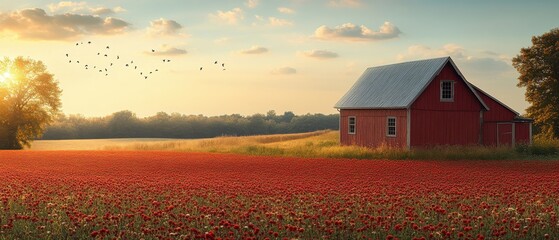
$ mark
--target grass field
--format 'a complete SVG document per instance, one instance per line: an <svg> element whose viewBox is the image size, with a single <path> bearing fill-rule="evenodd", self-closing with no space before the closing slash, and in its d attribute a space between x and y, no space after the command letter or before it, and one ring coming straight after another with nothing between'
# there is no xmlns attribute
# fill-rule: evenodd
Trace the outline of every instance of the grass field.
<svg viewBox="0 0 559 240"><path fill-rule="evenodd" d="M0 239L547 239L556 239L559 235L559 161L480 161L360 160L249 156L245 155L148 151L0 151Z"/></svg>
<svg viewBox="0 0 559 240"><path fill-rule="evenodd" d="M309 133L287 134L235 137L220 137L208 139L181 140L171 139L117 139L83 140L37 141L33 143L32 150L145 150L195 152L230 153L253 155L268 156L313 157L334 158L377 159L474 159L478 160L491 159L559 159L559 141L538 141L532 146L517 146L517 148L472 146L467 147L453 146L438 147L430 149L414 149L410 151L385 147L373 149L354 146L340 146L338 131L319 131Z"/></svg>

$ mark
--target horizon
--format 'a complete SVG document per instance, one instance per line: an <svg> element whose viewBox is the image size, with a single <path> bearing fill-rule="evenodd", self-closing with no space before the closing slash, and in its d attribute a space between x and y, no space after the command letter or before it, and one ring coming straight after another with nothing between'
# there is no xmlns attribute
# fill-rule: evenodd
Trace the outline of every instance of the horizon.
<svg viewBox="0 0 559 240"><path fill-rule="evenodd" d="M166 2L126 1L113 2L99 1L51 1L28 0L4 3L0 8L0 49L5 57L21 56L43 61L62 89L62 112L68 116L101 117L125 110L133 112L140 118L154 115L159 112L212 116L238 114L246 116L274 110L279 114L290 111L297 115L309 113L336 114L335 104L367 68L377 66L450 55L467 80L522 114L529 105L524 99L524 88L517 87L519 73L511 66L511 59L519 53L521 48L530 46L532 36L538 36L555 28L559 18L554 12L559 6L559 2L543 1L526 3L521 1L452 3L436 1L406 2L346 0L313 1L295 0L277 2L254 0L208 2L171 0Z"/></svg>

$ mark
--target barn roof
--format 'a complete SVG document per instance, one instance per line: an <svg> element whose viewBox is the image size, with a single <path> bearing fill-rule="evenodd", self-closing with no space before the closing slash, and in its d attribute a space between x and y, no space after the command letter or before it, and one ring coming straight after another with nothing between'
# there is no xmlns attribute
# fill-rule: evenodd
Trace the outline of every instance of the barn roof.
<svg viewBox="0 0 559 240"><path fill-rule="evenodd" d="M409 108L427 87L432 80L437 76L446 64L450 62L453 67L462 78L468 87L487 111L489 109L478 95L471 85L467 82L450 57L442 57L387 65L368 68L344 96L335 104L335 108L342 109L366 109Z"/></svg>

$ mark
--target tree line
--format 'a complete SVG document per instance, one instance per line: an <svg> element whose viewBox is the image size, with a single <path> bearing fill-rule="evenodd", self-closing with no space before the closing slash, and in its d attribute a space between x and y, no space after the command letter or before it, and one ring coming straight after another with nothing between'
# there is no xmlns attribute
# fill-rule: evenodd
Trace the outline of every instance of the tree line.
<svg viewBox="0 0 559 240"><path fill-rule="evenodd" d="M63 139L87 139L110 138L207 138L219 136L238 136L272 134L307 132L328 129L339 129L339 114L314 114L296 115L290 111L284 112L281 116L272 110L264 114L256 114L248 116L243 116L239 114L224 115L218 116L188 115L176 113L168 114L164 112L160 112L152 116L141 118L137 117L135 113L125 110L103 117L93 117L89 118L79 115L60 115L46 130L41 138L46 140Z"/></svg>

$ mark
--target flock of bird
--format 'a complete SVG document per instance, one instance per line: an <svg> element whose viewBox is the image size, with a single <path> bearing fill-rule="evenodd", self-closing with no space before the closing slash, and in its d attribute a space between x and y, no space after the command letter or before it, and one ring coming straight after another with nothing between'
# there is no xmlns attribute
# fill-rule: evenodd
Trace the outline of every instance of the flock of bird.
<svg viewBox="0 0 559 240"><path fill-rule="evenodd" d="M96 57L102 59L102 64L89 64L79 60L78 56L74 56L74 54L68 53L65 54L69 64L75 63L81 65L86 70L92 70L101 74L104 74L104 76L108 76L117 67L122 67L126 69L136 71L136 75L137 74L144 79L148 79L148 77L157 72L159 72L159 68L142 68L133 60L124 60L121 56L117 54L112 52L110 47L108 45L99 51L96 51ZM79 42L75 44L76 47L80 47L86 45L94 46L91 40L86 42ZM171 59L162 59L163 64L171 63ZM221 63L222 70L226 70L225 67L225 63ZM156 49L151 49L151 53L154 54L156 53ZM214 61L214 65L218 66L218 61ZM202 71L204 67L202 66L198 69ZM95 61L98 63L100 61Z"/></svg>

